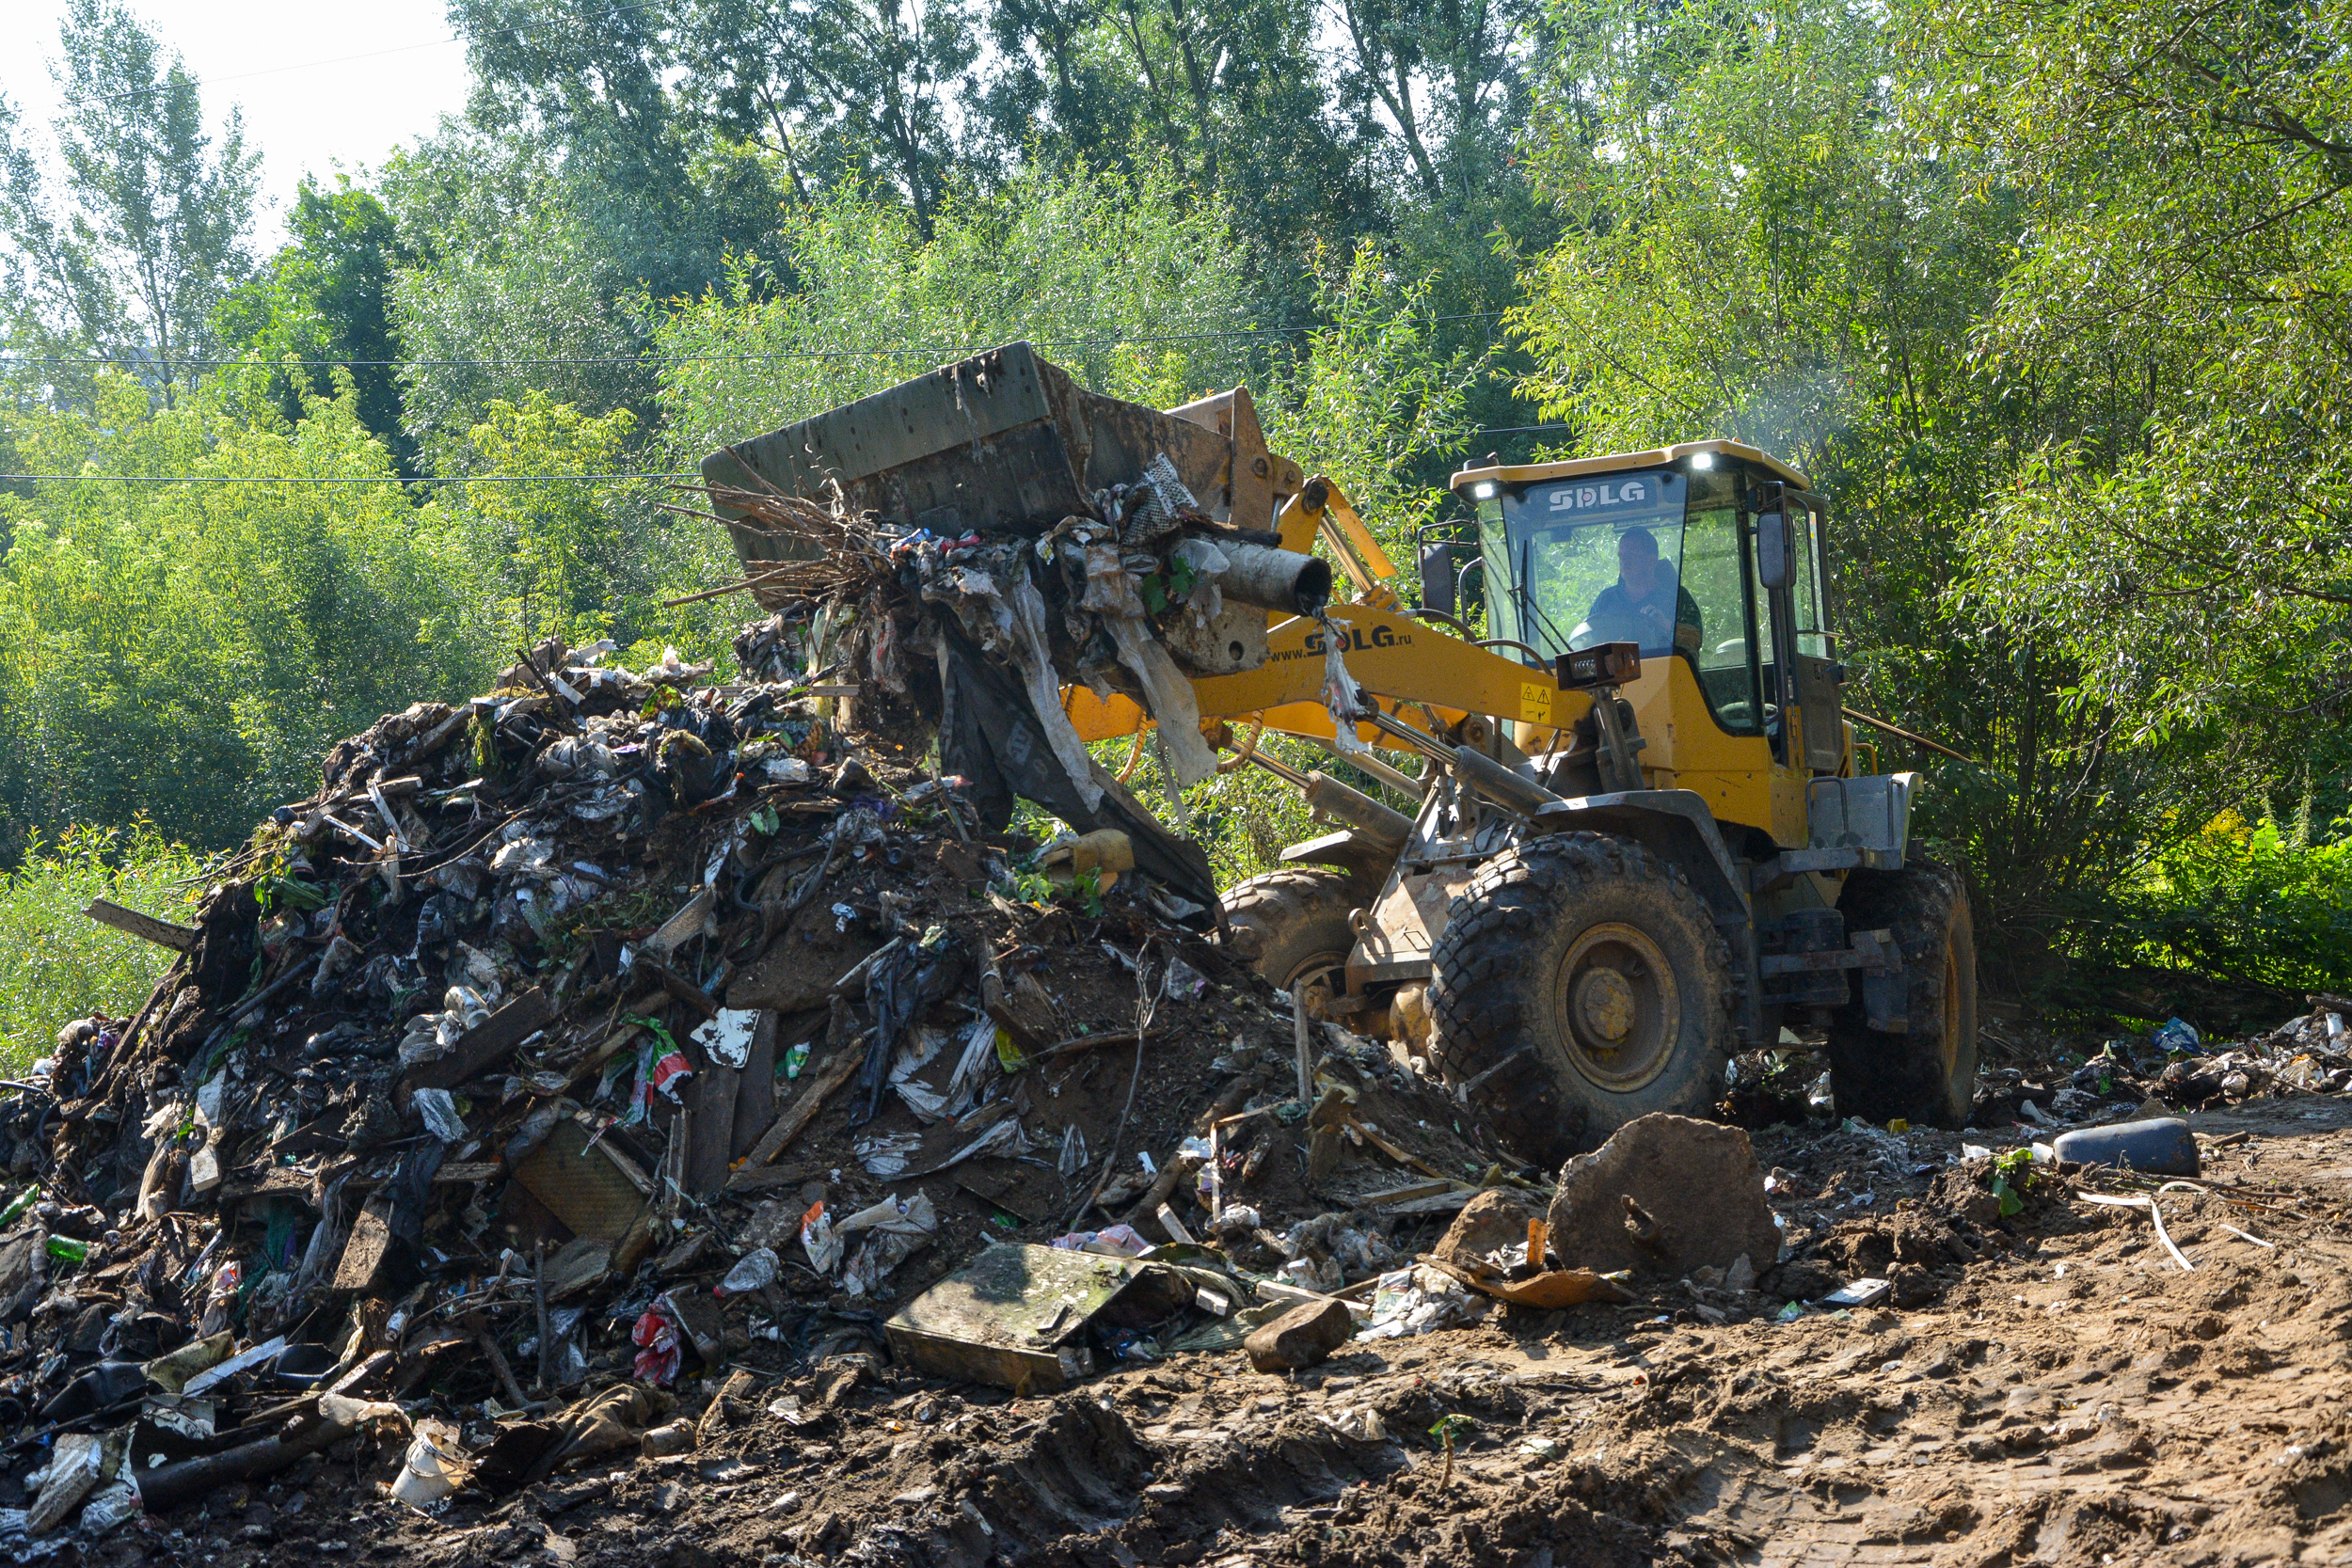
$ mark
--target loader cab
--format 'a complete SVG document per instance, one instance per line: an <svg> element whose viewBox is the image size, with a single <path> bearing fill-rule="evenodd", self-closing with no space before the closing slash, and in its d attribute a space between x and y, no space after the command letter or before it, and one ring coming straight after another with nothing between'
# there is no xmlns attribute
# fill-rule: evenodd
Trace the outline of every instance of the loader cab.
<svg viewBox="0 0 2352 1568"><path fill-rule="evenodd" d="M1812 738L1788 734L1788 710L1836 715L1842 673L1832 660L1822 560L1823 507L1804 475L1755 449L1728 441L1705 441L1638 452L1548 464L1465 468L1453 486L1474 510L1490 638L1518 657L1548 664L1557 655L1606 641L1637 641L1646 661L1678 657L1690 666L1713 722L1725 736L1769 737L1778 764L1812 773L1837 772L1843 763L1843 725L1819 724Z"/></svg>

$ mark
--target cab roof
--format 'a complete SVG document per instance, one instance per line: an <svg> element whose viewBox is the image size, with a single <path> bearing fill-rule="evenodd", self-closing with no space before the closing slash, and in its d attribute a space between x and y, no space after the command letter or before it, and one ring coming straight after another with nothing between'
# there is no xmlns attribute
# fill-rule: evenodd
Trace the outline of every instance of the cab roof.
<svg viewBox="0 0 2352 1568"><path fill-rule="evenodd" d="M1466 467L1454 474L1450 486L1458 492L1465 484L1483 480L1516 485L1549 480L1629 469L1669 467L1687 467L1689 458L1702 452L1743 460L1762 466L1785 482L1810 492L1812 483L1804 474L1756 448L1734 441L1711 439L1676 444L1659 449L1534 464Z"/></svg>

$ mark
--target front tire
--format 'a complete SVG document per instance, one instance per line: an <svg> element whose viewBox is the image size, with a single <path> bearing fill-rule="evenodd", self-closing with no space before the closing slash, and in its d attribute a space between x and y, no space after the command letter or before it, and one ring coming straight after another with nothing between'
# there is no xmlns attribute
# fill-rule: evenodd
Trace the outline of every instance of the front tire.
<svg viewBox="0 0 2352 1568"><path fill-rule="evenodd" d="M1260 874L1238 883L1222 896L1228 923L1242 938L1243 949L1259 974L1285 991L1301 979L1327 992L1336 989L1329 972L1343 965L1356 940L1349 917L1359 903L1358 880L1345 871L1318 867L1288 867Z"/></svg>
<svg viewBox="0 0 2352 1568"><path fill-rule="evenodd" d="M1889 929L1904 958L1907 1032L1893 1035L1869 1029L1860 997L1835 1011L1828 1033L1833 1091L1838 1112L1876 1123L1897 1118L1951 1130L1965 1126L1971 1115L1978 1050L1976 954L1970 908L1963 878L1950 867L1916 861L1899 872L1852 872L1838 901L1849 931ZM1857 993L1864 978L1854 975Z"/></svg>
<svg viewBox="0 0 2352 1568"><path fill-rule="evenodd" d="M1430 1003L1436 1024L1435 1062L1450 1085L1476 1084L1471 1101L1522 1157L1547 1167L1593 1148L1629 1120L1656 1112L1703 1116L1720 1095L1734 1037L1734 988L1728 949L1687 877L1638 845L1598 833L1578 832L1532 840L1488 862L1454 903L1435 951Z"/></svg>

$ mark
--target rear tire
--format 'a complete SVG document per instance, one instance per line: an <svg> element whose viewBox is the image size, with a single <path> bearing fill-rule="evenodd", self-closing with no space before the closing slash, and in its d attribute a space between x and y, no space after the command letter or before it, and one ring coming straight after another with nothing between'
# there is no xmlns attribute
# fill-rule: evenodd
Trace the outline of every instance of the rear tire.
<svg viewBox="0 0 2352 1568"><path fill-rule="evenodd" d="M1344 963L1356 940L1349 917L1359 903L1357 879L1344 870L1296 866L1266 872L1241 881L1222 896L1228 924L1243 936L1242 945L1259 974L1285 991L1300 979L1313 981L1315 975ZM1323 988L1333 989L1327 978Z"/></svg>
<svg viewBox="0 0 2352 1568"><path fill-rule="evenodd" d="M1870 1030L1859 994L1863 975L1854 974L1856 999L1835 1011L1828 1032L1833 1090L1838 1113L1874 1122L1897 1119L1950 1129L1965 1127L1971 1114L1977 1064L1976 953L1964 879L1950 867L1916 861L1899 872L1852 872L1838 902L1849 932L1891 929L1905 963L1907 1032L1899 1035Z"/></svg>
<svg viewBox="0 0 2352 1568"><path fill-rule="evenodd" d="M1523 1158L1548 1167L1597 1146L1624 1122L1656 1112L1703 1116L1720 1096L1734 1036L1734 990L1729 951L1687 877L1636 844L1600 833L1580 832L1531 840L1486 863L1454 903L1434 954L1430 1004L1436 1025L1435 1061L1446 1082L1458 1085L1477 1081L1470 1102Z"/></svg>

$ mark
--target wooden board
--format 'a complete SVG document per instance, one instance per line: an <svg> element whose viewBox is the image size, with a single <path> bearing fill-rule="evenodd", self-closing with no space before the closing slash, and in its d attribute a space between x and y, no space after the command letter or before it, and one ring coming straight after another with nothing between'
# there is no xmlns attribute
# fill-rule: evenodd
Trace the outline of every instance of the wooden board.
<svg viewBox="0 0 2352 1568"><path fill-rule="evenodd" d="M1091 1357L1082 1342L1087 1323L1132 1282L1143 1265L1133 1259L1019 1243L993 1245L899 1309L883 1325L889 1343L901 1363L926 1375L981 1382L1028 1394L1056 1393L1091 1370Z"/></svg>
<svg viewBox="0 0 2352 1568"><path fill-rule="evenodd" d="M403 1087L410 1091L423 1087L454 1088L495 1065L548 1022L552 1014L542 989L534 988L505 1004L482 1023L466 1034L448 1055L421 1065L405 1076Z"/></svg>
<svg viewBox="0 0 2352 1568"><path fill-rule="evenodd" d="M623 1240L646 1212L646 1198L600 1147L588 1148L589 1132L570 1119L559 1122L546 1141L516 1167L514 1178L576 1236L617 1243Z"/></svg>
<svg viewBox="0 0 2352 1568"><path fill-rule="evenodd" d="M816 1117L829 1098L854 1075L864 1053L850 1035L847 1006L837 1005L829 1031L824 1058L803 1081L805 1085L789 1108L759 1138L729 1186L741 1191L744 1180L756 1167L767 1164Z"/></svg>
<svg viewBox="0 0 2352 1568"><path fill-rule="evenodd" d="M83 912L92 920L169 949L183 952L193 946L199 933L195 928L162 920L102 898L94 898Z"/></svg>
<svg viewBox="0 0 2352 1568"><path fill-rule="evenodd" d="M684 1096L691 1114L685 1122L691 1134L682 1161L682 1189L696 1197L710 1197L723 1189L729 1170L741 1069L726 1065L691 1041L687 1044L695 1070Z"/></svg>
<svg viewBox="0 0 2352 1568"><path fill-rule="evenodd" d="M780 1015L772 1010L763 1010L740 1075L735 1103L732 1134L728 1141L727 1156L730 1160L743 1156L755 1145L760 1134L773 1119Z"/></svg>
<svg viewBox="0 0 2352 1568"><path fill-rule="evenodd" d="M340 1260L332 1290L365 1294L373 1294L393 1240L382 1203L372 1201L358 1213Z"/></svg>

